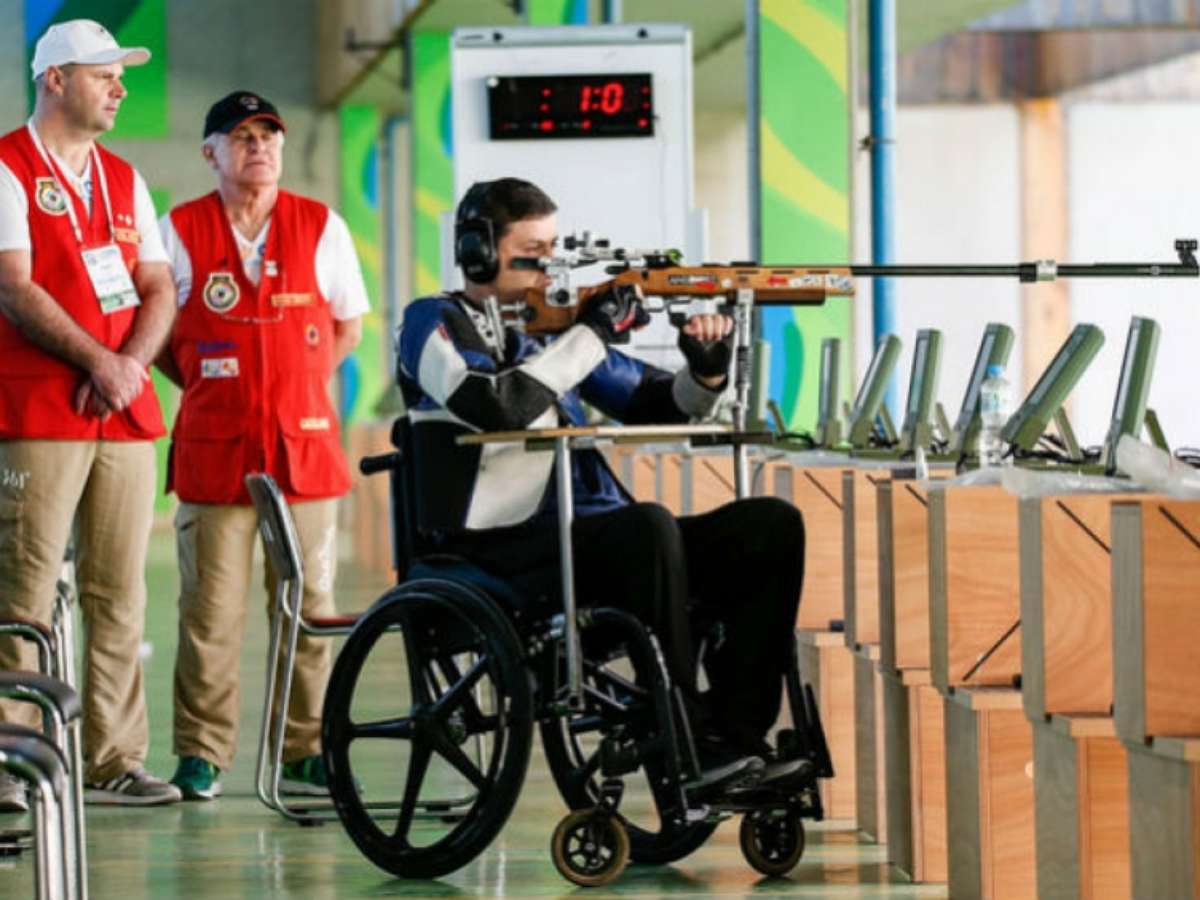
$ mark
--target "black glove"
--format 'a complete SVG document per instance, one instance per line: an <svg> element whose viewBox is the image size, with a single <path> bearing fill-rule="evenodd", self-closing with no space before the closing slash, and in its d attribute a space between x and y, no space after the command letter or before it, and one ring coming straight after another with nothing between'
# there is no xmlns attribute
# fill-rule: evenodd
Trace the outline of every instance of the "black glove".
<svg viewBox="0 0 1200 900"><path fill-rule="evenodd" d="M577 321L589 327L606 343L627 343L631 331L649 323L649 315L634 285L614 284L592 296Z"/></svg>
<svg viewBox="0 0 1200 900"><path fill-rule="evenodd" d="M704 377L727 376L733 354L735 339L735 329L731 329L729 333L720 339L709 341L701 341L681 330L678 339L678 347L683 354L692 373L697 376Z"/></svg>

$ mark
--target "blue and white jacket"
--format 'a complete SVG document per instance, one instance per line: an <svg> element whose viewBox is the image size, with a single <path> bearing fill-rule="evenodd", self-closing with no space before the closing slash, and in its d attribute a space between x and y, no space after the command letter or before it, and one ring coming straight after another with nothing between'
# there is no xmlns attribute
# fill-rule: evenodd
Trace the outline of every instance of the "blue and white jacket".
<svg viewBox="0 0 1200 900"><path fill-rule="evenodd" d="M590 328L577 324L555 338L535 338L509 327L503 331L503 355L487 317L461 294L445 294L417 299L407 306L397 335L398 379L413 428L417 523L424 531L478 530L512 525L554 513L553 451L528 451L521 443L458 447L454 439L464 433L586 424L584 401L611 418L627 424L677 423L712 415L721 394L698 383L686 368L673 375L607 346ZM572 455L574 507L578 516L599 512L628 503L630 499L597 451L576 451Z"/></svg>

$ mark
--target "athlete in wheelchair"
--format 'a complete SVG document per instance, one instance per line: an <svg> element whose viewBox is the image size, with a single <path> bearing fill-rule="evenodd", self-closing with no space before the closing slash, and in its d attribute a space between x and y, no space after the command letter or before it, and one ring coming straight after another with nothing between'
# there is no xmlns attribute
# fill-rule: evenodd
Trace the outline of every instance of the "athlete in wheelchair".
<svg viewBox="0 0 1200 900"><path fill-rule="evenodd" d="M510 266L513 258L549 255L556 241L555 205L536 185L510 178L473 185L457 209L456 258L467 278L464 292L423 298L408 305L397 340L399 380L408 412L392 432L399 453L390 455L400 582L363 617L338 658L327 695L323 739L333 799L350 834L371 861L402 877L435 877L459 868L484 850L508 819L524 779L536 720L552 775L570 810L551 840L559 871L580 885L604 884L617 876L627 861L671 863L699 847L724 817L743 812L742 847L750 863L768 875L789 872L804 851L803 817L822 817L815 779L832 775L811 691L802 689L796 668L794 628L803 575L804 531L798 510L772 497L739 500L707 514L677 518L658 505L633 502L595 449L575 450L570 459L571 565L582 659L582 690L573 697L563 597L554 454L517 442L462 445L463 435L584 424L584 401L622 423L682 423L711 415L726 384L731 354L731 321L723 315L694 316L680 329L679 344L688 366L673 376L614 349L648 318L635 291L612 290L589 303L578 323L553 339L536 339L502 323L489 296L504 302L547 284L541 271ZM402 715L355 711L356 690L387 637L402 643L408 695ZM366 800L355 776L355 747L382 741L401 742L408 754L398 810ZM786 689L792 726L768 741ZM643 784L641 809L624 802L630 778Z"/></svg>

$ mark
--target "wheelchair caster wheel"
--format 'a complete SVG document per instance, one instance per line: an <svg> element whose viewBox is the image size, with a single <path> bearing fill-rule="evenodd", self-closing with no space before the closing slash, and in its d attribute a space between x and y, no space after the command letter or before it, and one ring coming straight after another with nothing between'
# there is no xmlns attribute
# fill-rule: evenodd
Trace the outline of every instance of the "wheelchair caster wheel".
<svg viewBox="0 0 1200 900"><path fill-rule="evenodd" d="M630 846L628 834L622 822L615 815L601 810L591 809L572 812L562 819L554 831L551 842L552 858L557 869L565 878L576 884L586 887L607 885L618 877L628 863Z"/></svg>
<svg viewBox="0 0 1200 900"><path fill-rule="evenodd" d="M771 877L782 877L792 870L803 856L806 843L803 821L797 812L790 810L760 810L743 815L739 833L741 849L746 860L758 872Z"/></svg>

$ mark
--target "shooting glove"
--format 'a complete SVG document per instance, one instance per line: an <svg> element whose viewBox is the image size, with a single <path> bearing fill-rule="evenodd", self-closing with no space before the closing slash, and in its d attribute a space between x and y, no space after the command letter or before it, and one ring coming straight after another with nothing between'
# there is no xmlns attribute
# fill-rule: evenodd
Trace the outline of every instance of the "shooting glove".
<svg viewBox="0 0 1200 900"><path fill-rule="evenodd" d="M709 341L701 341L681 330L678 339L678 347L683 354L692 373L701 377L727 376L733 354L736 329L731 329L729 333L720 339Z"/></svg>
<svg viewBox="0 0 1200 900"><path fill-rule="evenodd" d="M649 323L649 315L635 286L615 284L602 289L590 298L578 321L589 327L606 343L627 343L631 331Z"/></svg>

